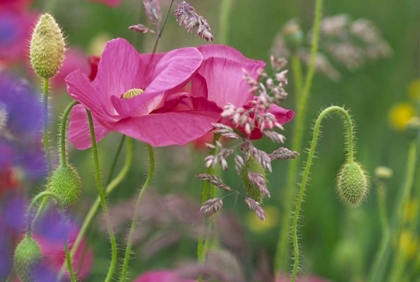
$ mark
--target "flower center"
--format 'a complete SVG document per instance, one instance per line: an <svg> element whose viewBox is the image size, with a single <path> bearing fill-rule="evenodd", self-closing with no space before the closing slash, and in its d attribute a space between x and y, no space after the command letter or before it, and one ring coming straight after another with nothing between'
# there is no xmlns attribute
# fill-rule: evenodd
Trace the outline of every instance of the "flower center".
<svg viewBox="0 0 420 282"><path fill-rule="evenodd" d="M120 98L125 99L129 99L137 96L142 94L144 91L144 89L140 88L134 88L129 90L120 96L122 97Z"/></svg>

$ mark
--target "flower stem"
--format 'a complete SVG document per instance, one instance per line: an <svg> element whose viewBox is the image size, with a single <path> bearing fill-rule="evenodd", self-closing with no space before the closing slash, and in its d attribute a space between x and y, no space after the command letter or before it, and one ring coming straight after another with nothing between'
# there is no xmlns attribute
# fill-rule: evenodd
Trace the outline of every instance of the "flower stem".
<svg viewBox="0 0 420 282"><path fill-rule="evenodd" d="M30 215L34 205L38 201L42 198L44 199L49 197L53 197L57 202L61 211L61 213L63 218L63 220L65 215L63 206L59 197L59 196L49 191L43 191L33 198L28 210L28 214L27 229L26 236L30 238L32 236L32 232L34 221L35 223L36 217L31 223L31 217ZM64 248L66 259L67 264L69 271L71 282L76 282L76 280L72 265L71 259L70 252L68 247L67 238L63 238L64 244Z"/></svg>
<svg viewBox="0 0 420 282"><path fill-rule="evenodd" d="M299 192L297 197L295 211L293 215L292 230L292 236L294 255L294 262L292 274L291 281L294 282L296 278L299 266L299 256L300 258L298 241L297 228L300 210L304 195L306 186L308 179L312 162L315 152L317 144L321 126L322 121L329 113L334 112L341 114L345 117L346 125L345 124L346 132L346 136L348 144L347 148L348 152L347 159L348 157L348 162L353 161L353 125L350 117L347 111L340 107L336 106L331 106L322 111L318 117L315 124L312 138L311 145L303 174Z"/></svg>
<svg viewBox="0 0 420 282"><path fill-rule="evenodd" d="M68 245L67 240L64 241L65 254L66 258L67 266L69 270L69 273L71 282L76 282L77 280L75 276L72 264L71 257Z"/></svg>
<svg viewBox="0 0 420 282"><path fill-rule="evenodd" d="M51 159L49 142L48 131L48 110L49 106L48 101L49 81L48 79L43 79L43 139L44 151L45 151L48 170L48 174L49 176L52 170Z"/></svg>
<svg viewBox="0 0 420 282"><path fill-rule="evenodd" d="M231 12L233 5L233 1L235 0L224 0L221 2L220 13L220 22L219 39L219 43L222 44L227 44L228 35L229 27L229 20Z"/></svg>
<svg viewBox="0 0 420 282"><path fill-rule="evenodd" d="M409 202L414 180L416 164L417 150L417 140L413 140L409 146L407 162L407 172L405 180L405 184L403 189L403 193L398 203L396 212L397 218L393 227L391 238L397 238L398 245L400 240L401 232L406 221L404 217L404 212L405 208ZM391 272L389 281L400 281L404 272L404 268L406 267L406 256L404 252L400 246L399 246L393 260Z"/></svg>
<svg viewBox="0 0 420 282"><path fill-rule="evenodd" d="M126 155L125 162L123 167L119 173L107 186L105 190L105 194L108 195L120 184L127 174L131 166L132 162L132 139L126 137ZM76 239L73 244L71 251L71 256L74 257L79 247L83 237L90 226L92 221L98 210L101 203L99 195L91 207L83 222L82 226L78 234ZM65 265L63 265L60 270L60 277L64 273Z"/></svg>
<svg viewBox="0 0 420 282"><path fill-rule="evenodd" d="M315 67L315 60L318 49L320 25L321 21L323 0L316 0L314 24L314 30L311 45L312 45L311 50L310 61L302 93L298 94L298 104L294 129L292 147L292 151L300 151L301 149L307 103L312 84ZM295 193L295 184L297 181L298 162L292 161L288 170L286 186L284 195L282 195L282 200L286 203L283 211L282 222L276 252L274 269L276 275L279 275L281 270L285 271L288 269L289 253L289 240L290 216L293 206L293 197ZM296 79L297 82L300 79Z"/></svg>
<svg viewBox="0 0 420 282"><path fill-rule="evenodd" d="M377 190L378 201L379 211L379 215L381 223L382 231L382 237L379 249L377 253L372 267L369 276L368 282L381 281L378 276L379 274L383 272L383 266L381 263L382 258L384 257L391 237L391 232L387 216L386 207L386 191L385 182L382 180L380 180Z"/></svg>
<svg viewBox="0 0 420 282"><path fill-rule="evenodd" d="M159 29L152 52L152 54L155 54L156 50L164 29L166 25L167 21L168 18L174 1L175 0L171 0L171 1L166 14L161 28Z"/></svg>
<svg viewBox="0 0 420 282"><path fill-rule="evenodd" d="M118 160L120 154L126 137L125 135L122 135L122 137L119 144L117 151L115 155L111 166L108 175L107 182L106 180L107 185L111 182Z"/></svg>
<svg viewBox="0 0 420 282"><path fill-rule="evenodd" d="M115 268L117 260L117 248L116 241L112 227L112 226L109 220L109 214L105 198L105 193L102 186L102 182L100 173L99 160L96 141L93 123L92 117L90 111L86 109L89 124L93 153L95 169L96 180L98 192L107 228L108 233L110 238L112 253L111 264L107 276L105 280L107 282L111 281Z"/></svg>
<svg viewBox="0 0 420 282"><path fill-rule="evenodd" d="M209 239L206 234L201 234L198 239L197 254L199 263L204 263L207 252L210 244ZM215 195L215 190L213 185L206 181L205 180L202 196L202 200L201 204L203 205L207 200ZM215 147L216 142L221 136L215 133L212 144L214 145L210 152L210 155L215 156L216 154L216 145ZM209 174L214 175L215 171L214 166L207 167L206 173ZM212 222L205 218L205 224L207 228L207 232L211 228ZM202 276L198 277L198 282L202 282Z"/></svg>
<svg viewBox="0 0 420 282"><path fill-rule="evenodd" d="M62 120L60 131L60 141L61 165L65 167L67 166L66 147L66 128L68 116L72 108L79 102L75 101L74 101L68 105L63 115ZM48 202L48 197L44 197L35 217L35 219L40 216L40 213L44 210L46 205ZM48 191L48 187L47 185L47 189Z"/></svg>
<svg viewBox="0 0 420 282"><path fill-rule="evenodd" d="M300 100L300 96L302 91L302 82L303 84L302 71L301 64L300 60L297 55L295 51L291 56L292 68L295 86L295 93L296 105L298 105Z"/></svg>
<svg viewBox="0 0 420 282"><path fill-rule="evenodd" d="M136 229L136 224L138 220L138 209L143 198L148 188L153 177L154 171L154 155L152 146L147 145L149 156L149 172L146 180L140 192L136 201L134 210L134 214L131 225L127 243L122 271L121 277L120 281L126 281L126 277L130 256L134 232Z"/></svg>
<svg viewBox="0 0 420 282"><path fill-rule="evenodd" d="M66 142L66 138L67 136L66 134L67 120L70 112L73 107L79 103L76 101L74 101L68 105L65 110L62 119L60 131L60 142L61 166L66 167L67 165Z"/></svg>
<svg viewBox="0 0 420 282"><path fill-rule="evenodd" d="M37 217L36 216L32 222L31 212L34 206L41 198L45 198L52 197L56 200L60 207L61 207L61 203L60 199L57 195L52 192L48 191L43 191L35 196L32 200L28 210L27 226L27 230L26 233L31 237L32 230L33 226L33 223L36 221Z"/></svg>

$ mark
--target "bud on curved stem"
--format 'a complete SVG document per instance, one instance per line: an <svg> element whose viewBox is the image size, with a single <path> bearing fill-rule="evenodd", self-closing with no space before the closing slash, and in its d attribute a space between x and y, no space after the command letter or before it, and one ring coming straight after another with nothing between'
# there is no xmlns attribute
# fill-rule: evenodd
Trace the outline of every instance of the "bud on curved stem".
<svg viewBox="0 0 420 282"><path fill-rule="evenodd" d="M355 170L362 183L367 183L366 175L364 173L360 174L361 166L354 162L354 147L353 124L350 116L346 110L341 107L335 106L331 106L322 111L318 117L315 124L311 146L300 186L300 190L298 195L292 224L292 236L294 252L294 263L291 281L294 282L296 278L299 265L299 249L297 231L297 227L301 204L303 199L307 182L308 182L309 174L317 143L322 121L327 115L333 112L337 113L346 120L344 124L345 132L347 158L346 165L350 164L349 166L353 168L351 171ZM351 181L346 178L346 183ZM352 182L351 188L354 186ZM346 175L348 174L346 168Z"/></svg>

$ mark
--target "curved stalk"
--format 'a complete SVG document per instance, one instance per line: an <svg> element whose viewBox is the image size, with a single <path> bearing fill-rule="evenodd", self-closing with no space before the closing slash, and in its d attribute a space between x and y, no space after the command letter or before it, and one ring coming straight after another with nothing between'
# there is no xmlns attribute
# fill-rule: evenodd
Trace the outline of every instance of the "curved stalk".
<svg viewBox="0 0 420 282"><path fill-rule="evenodd" d="M93 155L94 159L95 173L98 192L107 228L108 233L110 238L112 253L111 264L107 276L105 280L107 282L111 282L112 278L116 265L117 261L117 246L116 241L112 227L112 226L109 220L109 214L105 198L105 193L103 189L101 177L100 173L99 160L95 135L92 117L90 111L86 109L89 125L92 145Z"/></svg>
<svg viewBox="0 0 420 282"><path fill-rule="evenodd" d="M134 232L136 229L136 224L138 220L138 209L143 198L148 188L153 177L154 171L154 155L152 146L147 145L149 156L149 172L146 180L139 194L135 204L134 213L131 225L127 243L122 271L121 277L120 281L124 282L126 281L126 277L130 256Z"/></svg>
<svg viewBox="0 0 420 282"><path fill-rule="evenodd" d="M126 138L126 155L125 162L122 169L112 182L108 184L105 190L105 194L108 195L118 186L128 173L132 163L132 138ZM99 195L92 205L89 211L84 220L81 228L73 244L71 251L71 257L75 257L74 256L78 249L82 240L82 239L91 223L99 208L101 203ZM60 275L64 274L65 266L64 264L60 270Z"/></svg>
<svg viewBox="0 0 420 282"><path fill-rule="evenodd" d="M337 112L344 115L345 117L346 124L345 128L347 129L346 136L348 140L348 148L347 146L348 153L347 158L347 162L353 162L353 125L350 117L346 110L340 107L336 106L331 106L321 112L316 121L313 133L310 150L302 178L302 181L300 185L300 189L297 198L295 210L293 217L292 228L292 236L294 256L294 261L293 270L292 274L291 281L294 282L296 278L299 266L299 258L300 258L298 241L297 228L300 210L309 176L310 170L315 152L317 144L321 126L322 121L329 113L333 112Z"/></svg>

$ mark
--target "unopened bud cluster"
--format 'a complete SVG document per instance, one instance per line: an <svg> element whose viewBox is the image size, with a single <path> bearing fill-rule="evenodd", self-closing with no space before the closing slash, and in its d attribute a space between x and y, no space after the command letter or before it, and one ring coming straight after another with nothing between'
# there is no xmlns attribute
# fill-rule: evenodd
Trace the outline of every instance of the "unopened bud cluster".
<svg viewBox="0 0 420 282"><path fill-rule="evenodd" d="M52 16L48 14L44 14L39 19L33 32L30 45L30 57L33 68L37 75L45 79L50 79L58 72L64 59L65 47L65 43L63 35L59 26Z"/></svg>

